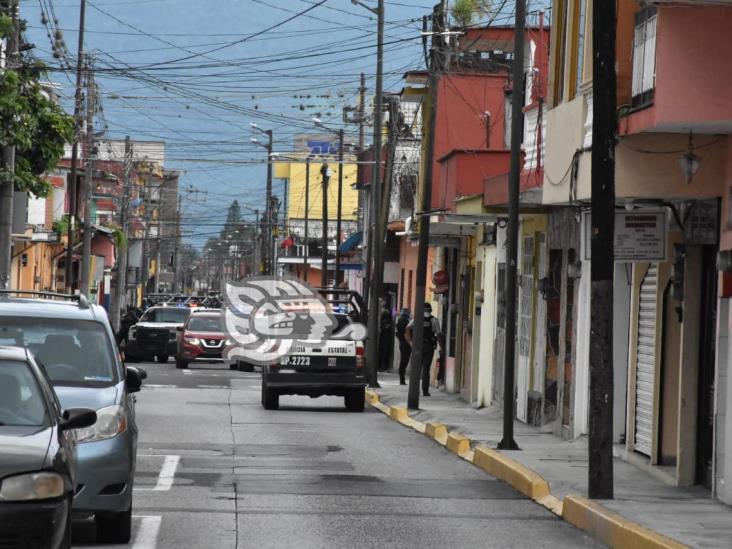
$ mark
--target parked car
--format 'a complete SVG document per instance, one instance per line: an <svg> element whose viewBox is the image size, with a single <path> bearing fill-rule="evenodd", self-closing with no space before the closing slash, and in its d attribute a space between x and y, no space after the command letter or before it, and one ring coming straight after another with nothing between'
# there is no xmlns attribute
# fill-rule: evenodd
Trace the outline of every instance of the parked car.
<svg viewBox="0 0 732 549"><path fill-rule="evenodd" d="M360 412L364 410L365 400L365 388L367 384L365 365L365 348L362 341L330 338L319 345L299 345L294 347L289 355L281 358L278 362L263 366L261 390L262 406L269 410L279 408L279 395L306 395L313 398L324 395L343 396L346 408L351 411ZM355 292L347 290L322 290L331 308L337 323L333 330L334 334L354 322L363 322L365 318L365 308L362 297Z"/></svg>
<svg viewBox="0 0 732 549"><path fill-rule="evenodd" d="M90 427L96 420L96 411L88 409L69 409L63 412L45 372L25 348L0 346L0 545L3 549L48 548L69 548L71 537L72 502L76 482L75 441L71 430Z"/></svg>
<svg viewBox="0 0 732 549"><path fill-rule="evenodd" d="M176 367L180 369L188 368L189 364L195 360L222 361L222 353L226 346L227 337L223 328L220 310L204 309L194 309L183 326L179 328L178 348L176 362ZM230 366L235 368L235 363Z"/></svg>
<svg viewBox="0 0 732 549"><path fill-rule="evenodd" d="M182 327L190 314L191 309L184 307L154 306L148 309L136 324L129 328L127 342L125 348L125 362L152 361L155 357L159 363L166 363L170 356L177 356L178 327Z"/></svg>
<svg viewBox="0 0 732 549"><path fill-rule="evenodd" d="M136 368L123 366L106 313L102 307L88 303L83 296L1 290L0 295L0 343L25 347L34 354L43 365L63 408L88 408L96 411L98 420L95 424L75 431L78 465L77 486L73 501L73 510L76 517L94 517L99 541L105 543L126 543L130 540L133 490L136 461L137 437L133 393L140 390L143 376ZM33 298L13 297L26 294Z"/></svg>

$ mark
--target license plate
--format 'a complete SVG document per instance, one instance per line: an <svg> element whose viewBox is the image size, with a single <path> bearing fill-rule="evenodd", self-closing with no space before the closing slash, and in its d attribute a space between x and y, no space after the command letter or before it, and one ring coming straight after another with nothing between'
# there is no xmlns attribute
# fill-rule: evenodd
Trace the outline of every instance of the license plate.
<svg viewBox="0 0 732 549"><path fill-rule="evenodd" d="M309 366L311 362L311 356L290 356L281 358L280 363L281 365L292 366Z"/></svg>

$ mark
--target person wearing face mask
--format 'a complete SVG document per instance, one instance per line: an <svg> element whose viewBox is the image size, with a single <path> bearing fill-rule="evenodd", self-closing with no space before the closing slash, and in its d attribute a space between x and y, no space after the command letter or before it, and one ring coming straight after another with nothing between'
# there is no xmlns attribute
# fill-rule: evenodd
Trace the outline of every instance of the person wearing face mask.
<svg viewBox="0 0 732 549"><path fill-rule="evenodd" d="M423 396L430 396L429 387L430 370L435 351L441 334L440 324L437 318L432 315L432 308L430 303L424 303L424 317L422 320L424 324L422 355L422 368L421 372L422 390ZM409 323L405 332L405 336L410 346L413 346L413 327L416 319L412 319Z"/></svg>

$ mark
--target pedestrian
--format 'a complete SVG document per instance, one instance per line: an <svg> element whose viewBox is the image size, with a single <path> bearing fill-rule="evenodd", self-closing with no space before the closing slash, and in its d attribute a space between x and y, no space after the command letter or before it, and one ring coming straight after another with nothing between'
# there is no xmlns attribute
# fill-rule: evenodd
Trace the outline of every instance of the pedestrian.
<svg viewBox="0 0 732 549"><path fill-rule="evenodd" d="M424 324L424 328L422 346L422 359L421 372L422 390L423 396L431 396L429 392L430 370L436 347L442 336L439 322L437 318L432 315L432 308L430 303L424 303L424 316L422 320ZM413 318L407 326L405 337L410 345L414 346L413 337L413 326L416 319Z"/></svg>
<svg viewBox="0 0 732 549"><path fill-rule="evenodd" d="M405 333L410 320L410 311L406 308L402 308L396 323L396 338L398 338L400 355L399 371L400 385L406 385L405 377L406 371L411 355L412 349L410 343L406 340Z"/></svg>
<svg viewBox="0 0 732 549"><path fill-rule="evenodd" d="M128 337L129 328L133 325L137 323L140 317L137 312L136 308L132 306L128 306L127 311L122 318L120 322L120 328L117 334L117 342L119 346L122 346L123 342L126 344Z"/></svg>
<svg viewBox="0 0 732 549"><path fill-rule="evenodd" d="M388 371L392 362L393 344L394 325L391 312L385 303L381 312L379 342L379 354L378 369L381 371Z"/></svg>

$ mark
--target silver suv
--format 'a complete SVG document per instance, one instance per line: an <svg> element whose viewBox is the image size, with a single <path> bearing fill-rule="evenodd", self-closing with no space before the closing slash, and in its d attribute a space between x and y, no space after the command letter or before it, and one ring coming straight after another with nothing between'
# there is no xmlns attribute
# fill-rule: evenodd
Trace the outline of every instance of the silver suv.
<svg viewBox="0 0 732 549"><path fill-rule="evenodd" d="M101 306L89 304L84 297L48 293L0 290L0 345L23 346L33 352L45 368L63 408L88 408L96 411L98 419L94 425L73 431L77 442L78 482L72 506L76 518L93 515L96 523L98 540L103 543L126 543L130 540L132 500L138 432L135 417L133 393L140 390L144 373L135 368L125 367L121 361L105 310Z"/></svg>

